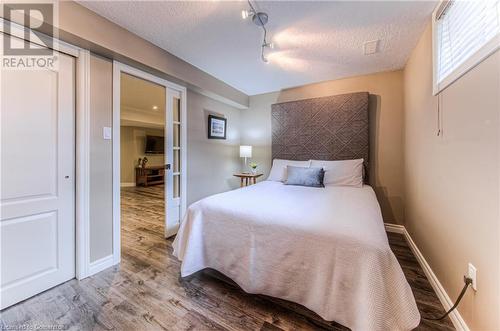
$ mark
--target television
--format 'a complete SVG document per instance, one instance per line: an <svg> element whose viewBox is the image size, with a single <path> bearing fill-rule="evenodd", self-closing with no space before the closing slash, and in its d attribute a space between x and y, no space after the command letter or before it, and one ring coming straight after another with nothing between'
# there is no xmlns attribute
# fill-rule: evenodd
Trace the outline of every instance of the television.
<svg viewBox="0 0 500 331"><path fill-rule="evenodd" d="M158 136L153 136L147 135L146 138L145 150L145 154L164 154L164 137Z"/></svg>

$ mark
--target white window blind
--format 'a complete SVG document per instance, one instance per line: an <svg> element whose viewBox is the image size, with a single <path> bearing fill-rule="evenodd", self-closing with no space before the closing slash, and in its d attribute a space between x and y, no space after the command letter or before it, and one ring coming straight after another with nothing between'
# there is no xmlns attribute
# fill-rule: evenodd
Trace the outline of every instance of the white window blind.
<svg viewBox="0 0 500 331"><path fill-rule="evenodd" d="M500 0L474 0L472 1L449 1L441 4L436 10L434 19L435 57L434 56L435 66L434 75L435 93L447 86L498 48L500 36Z"/></svg>

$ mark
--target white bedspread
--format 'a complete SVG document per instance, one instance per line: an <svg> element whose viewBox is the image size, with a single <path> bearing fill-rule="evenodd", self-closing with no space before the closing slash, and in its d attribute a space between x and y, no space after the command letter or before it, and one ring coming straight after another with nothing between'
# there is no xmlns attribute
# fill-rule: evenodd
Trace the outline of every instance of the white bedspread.
<svg viewBox="0 0 500 331"><path fill-rule="evenodd" d="M370 185L362 188L344 187L313 188L285 185L279 182L265 181L252 186L208 197L191 205L174 241L174 255L182 260L181 275L186 276L205 268L212 268L231 278L247 292L267 295L299 303L319 314L323 319L340 323L354 330L411 330L419 324L420 316L412 293L399 264L389 246L377 200Z"/></svg>

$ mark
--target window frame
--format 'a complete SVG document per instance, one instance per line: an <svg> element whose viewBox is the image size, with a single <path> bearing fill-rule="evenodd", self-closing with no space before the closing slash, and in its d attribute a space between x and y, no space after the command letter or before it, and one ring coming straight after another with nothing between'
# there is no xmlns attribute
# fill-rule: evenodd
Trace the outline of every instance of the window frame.
<svg viewBox="0 0 500 331"><path fill-rule="evenodd" d="M494 53L500 48L500 33L467 58L468 59L454 69L440 82L438 82L438 50L439 50L437 30L437 24L436 17L440 9L445 2L453 1L455 0L441 0L435 8L432 14L432 52L433 74L433 95L436 95L445 89L487 58Z"/></svg>

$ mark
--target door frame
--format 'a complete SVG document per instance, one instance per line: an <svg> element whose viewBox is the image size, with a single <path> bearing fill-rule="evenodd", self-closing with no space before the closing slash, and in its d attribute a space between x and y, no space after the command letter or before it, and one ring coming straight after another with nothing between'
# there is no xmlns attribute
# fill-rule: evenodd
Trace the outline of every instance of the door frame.
<svg viewBox="0 0 500 331"><path fill-rule="evenodd" d="M186 210L187 202L187 143L187 118L186 105L187 91L186 87L176 84L115 60L113 63L113 101L112 124L112 154L113 173L112 177L113 187L113 260L114 264L119 263L121 258L121 240L120 236L121 226L121 220L120 201L121 197L120 186L120 147L120 123L121 107L120 103L121 83L121 73L125 73L163 86L178 91L181 96L181 147L181 175L181 192L180 219L182 220ZM167 118L168 105L165 104L166 120Z"/></svg>
<svg viewBox="0 0 500 331"><path fill-rule="evenodd" d="M4 29L5 18L0 18L0 33L13 36L39 45L45 47L44 41L52 41L53 49L57 51L75 57L75 63L75 174L75 269L75 277L80 280L91 275L89 224L90 178L90 61L90 51L73 45L52 37L41 35L37 33L36 38L32 30L15 22L10 21L10 30L8 34ZM40 43L36 41L39 37L43 38ZM28 40L25 36L29 36Z"/></svg>

